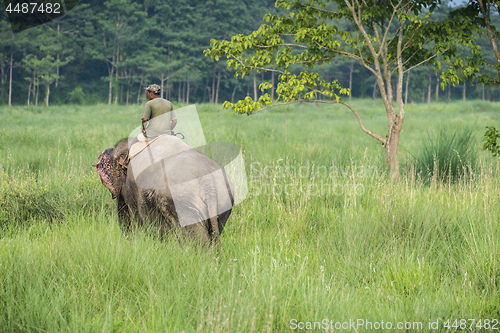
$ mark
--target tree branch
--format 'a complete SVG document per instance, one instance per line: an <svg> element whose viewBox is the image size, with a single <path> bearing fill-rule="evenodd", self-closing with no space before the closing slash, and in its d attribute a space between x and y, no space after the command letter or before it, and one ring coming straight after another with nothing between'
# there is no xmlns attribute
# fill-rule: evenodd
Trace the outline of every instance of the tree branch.
<svg viewBox="0 0 500 333"><path fill-rule="evenodd" d="M289 105L300 102L304 102L301 100L292 100L292 101L284 103L279 103L266 106L261 108L260 111L277 106Z"/></svg>
<svg viewBox="0 0 500 333"><path fill-rule="evenodd" d="M493 49L497 62L500 62L500 53L497 46L494 36L493 37L490 21L490 8L485 8L483 1L484 0L478 0L478 3L484 19L486 27L488 38L489 39ZM490 2L487 0L487 4L488 3Z"/></svg>
<svg viewBox="0 0 500 333"><path fill-rule="evenodd" d="M279 73L284 74L284 72L279 70L266 68L267 67L262 67L250 66L244 63L243 61L232 54L227 52L225 52L227 56L229 56L240 63L242 67L247 68L258 69L263 70L267 72L275 72Z"/></svg>
<svg viewBox="0 0 500 333"><path fill-rule="evenodd" d="M338 103L345 106L351 110L356 117L359 124L362 130L369 135L378 140L384 145L386 144L386 140L379 135L370 131L371 130L366 129L363 124L358 113L349 105L348 104L341 101L338 102Z"/></svg>
<svg viewBox="0 0 500 333"><path fill-rule="evenodd" d="M405 70L404 69L404 73L405 73L416 67L417 67L426 62L437 56L437 54L435 54L430 57L411 67ZM404 64L405 64L408 62L406 61Z"/></svg>
<svg viewBox="0 0 500 333"><path fill-rule="evenodd" d="M307 5L305 6L316 10L325 12L333 14L338 14L338 12L329 10L327 9L315 7L311 5Z"/></svg>
<svg viewBox="0 0 500 333"><path fill-rule="evenodd" d="M256 44L253 46L264 49L265 48L271 48L279 46L286 46L297 47L306 49L309 47L302 45L298 44L284 43L283 44L267 45L256 45ZM292 34L293 36L296 34Z"/></svg>
<svg viewBox="0 0 500 333"><path fill-rule="evenodd" d="M340 101L338 102L333 100L329 101L321 100L312 100L298 99L297 102L317 103L328 104L339 104L343 105L349 109L356 117L359 124L361 128L365 133L378 140L384 145L386 144L386 140L379 135L365 128L358 113L348 104L344 102ZM325 95L326 96L330 98L332 97Z"/></svg>
<svg viewBox="0 0 500 333"><path fill-rule="evenodd" d="M391 17L389 21L385 32L382 40L381 45L384 45L387 39L388 34L397 10L397 9L402 2L400 2L397 4L399 5L393 6L393 11L391 15ZM391 43L392 39L391 40L388 44L388 45ZM392 6L392 3L391 4ZM396 34L395 35L396 37Z"/></svg>

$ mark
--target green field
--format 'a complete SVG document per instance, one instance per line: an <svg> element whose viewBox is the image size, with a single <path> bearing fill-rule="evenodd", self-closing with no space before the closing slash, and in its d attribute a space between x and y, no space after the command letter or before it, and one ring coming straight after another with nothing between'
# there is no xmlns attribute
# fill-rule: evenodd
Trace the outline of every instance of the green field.
<svg viewBox="0 0 500 333"><path fill-rule="evenodd" d="M218 106L197 105L207 142L222 141L237 143L243 151L249 183L249 196L235 208L221 237L225 255L174 240L160 241L143 230L126 237L119 232L115 203L92 167L101 151L129 134L140 122L141 106L108 106L0 107L0 332L281 332L320 325L316 331L331 331L343 324L356 323L356 331L387 331L389 322L394 331L400 322L404 331L429 331L431 322L435 331L452 332L467 327L464 331L500 329L500 161L481 150L481 138L487 125L500 126L500 104L479 102L408 105L399 151L402 180L390 182L386 173L384 152L379 143L360 131L354 116L340 106L295 105L250 116L236 116ZM467 171L452 179L415 172L422 150L447 139L443 136L471 131L471 153L465 157L452 148ZM356 99L354 103L368 128L385 135L387 127L382 102Z"/></svg>

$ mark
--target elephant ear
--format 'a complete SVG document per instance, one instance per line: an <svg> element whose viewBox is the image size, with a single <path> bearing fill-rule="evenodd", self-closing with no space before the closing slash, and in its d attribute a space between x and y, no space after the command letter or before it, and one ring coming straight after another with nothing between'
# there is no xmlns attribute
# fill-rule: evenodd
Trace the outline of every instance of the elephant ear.
<svg viewBox="0 0 500 333"><path fill-rule="evenodd" d="M114 158L115 148L108 148L103 151L99 157L99 163L93 165L98 173L100 177L102 184L111 192L113 200L117 197L119 193L118 183L119 179L118 174L118 167L116 162L116 158Z"/></svg>

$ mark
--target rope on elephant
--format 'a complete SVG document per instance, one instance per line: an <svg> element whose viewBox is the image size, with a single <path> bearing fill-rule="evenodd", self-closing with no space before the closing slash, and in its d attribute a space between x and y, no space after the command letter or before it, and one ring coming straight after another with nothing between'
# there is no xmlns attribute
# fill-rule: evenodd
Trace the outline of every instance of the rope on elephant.
<svg viewBox="0 0 500 333"><path fill-rule="evenodd" d="M175 136L180 136L180 137L183 141L185 138L185 136L180 132L176 133L172 131L172 135Z"/></svg>

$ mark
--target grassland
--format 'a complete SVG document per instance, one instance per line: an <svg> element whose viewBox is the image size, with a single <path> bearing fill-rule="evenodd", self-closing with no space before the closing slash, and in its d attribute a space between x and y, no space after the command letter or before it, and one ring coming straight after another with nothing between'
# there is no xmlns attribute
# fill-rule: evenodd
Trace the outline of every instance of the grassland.
<svg viewBox="0 0 500 333"><path fill-rule="evenodd" d="M0 129L0 332L237 332L288 331L303 322L321 322L323 331L333 331L336 323L365 321L356 331L374 331L366 322L391 324L394 331L399 321L410 331L430 331L429 324L438 322L436 331L454 332L460 323L452 327L455 319L476 319L473 328L468 320L466 331L481 331L476 320L500 320L500 222L499 161L481 151L481 134L487 125L499 125L500 106L490 102L407 105L407 116L401 137L400 158L403 178L398 182L387 181L383 151L377 142L361 132L352 114L340 107L299 105L250 116L235 116L217 106L197 105L207 142L224 141L237 143L242 149L249 181L249 196L234 209L222 236L225 255L169 240L161 242L142 231L127 237L120 234L113 200L91 166L104 148L109 147L139 124L140 106L65 106L45 108L2 107ZM466 173L451 183L434 178L428 183L415 173L416 155L444 128L451 132L461 128L472 129L476 164ZM353 101L369 128L385 134L386 123L381 102ZM443 327L449 318L450 330Z"/></svg>

